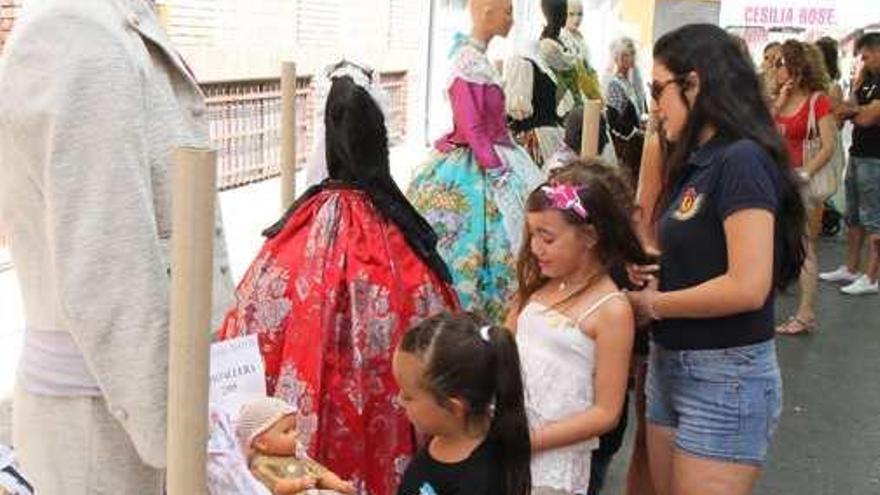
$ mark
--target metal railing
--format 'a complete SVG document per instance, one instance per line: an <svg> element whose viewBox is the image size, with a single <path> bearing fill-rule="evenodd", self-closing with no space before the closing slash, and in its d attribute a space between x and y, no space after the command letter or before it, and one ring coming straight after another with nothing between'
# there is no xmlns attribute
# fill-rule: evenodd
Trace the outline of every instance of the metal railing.
<svg viewBox="0 0 880 495"><path fill-rule="evenodd" d="M280 78L205 82L201 86L206 96L212 142L218 153L218 187L223 190L274 177L279 174L280 155L281 91ZM309 157L314 137L313 125L317 102L316 89L311 77L301 77L297 79L296 119L297 161L299 166L303 165ZM407 92L407 72L382 73L380 81L390 96L391 106L388 127L390 145L399 142L405 137Z"/></svg>

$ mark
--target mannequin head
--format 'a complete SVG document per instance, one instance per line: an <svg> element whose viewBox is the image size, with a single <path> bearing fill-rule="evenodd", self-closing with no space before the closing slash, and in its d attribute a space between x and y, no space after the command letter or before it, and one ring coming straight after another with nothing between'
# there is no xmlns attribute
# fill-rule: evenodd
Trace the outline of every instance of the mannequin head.
<svg viewBox="0 0 880 495"><path fill-rule="evenodd" d="M568 8L566 0L541 0L541 8L547 24L541 34L542 39L548 38L558 40L561 29L566 26Z"/></svg>
<svg viewBox="0 0 880 495"><path fill-rule="evenodd" d="M568 0L567 4L567 17L565 27L570 31L576 32L578 31L583 19L583 12L584 10L582 0Z"/></svg>
<svg viewBox="0 0 880 495"><path fill-rule="evenodd" d="M495 36L506 37L512 27L513 19L513 9L511 0L470 0L470 9L473 25L473 29L472 34L474 38L487 43Z"/></svg>

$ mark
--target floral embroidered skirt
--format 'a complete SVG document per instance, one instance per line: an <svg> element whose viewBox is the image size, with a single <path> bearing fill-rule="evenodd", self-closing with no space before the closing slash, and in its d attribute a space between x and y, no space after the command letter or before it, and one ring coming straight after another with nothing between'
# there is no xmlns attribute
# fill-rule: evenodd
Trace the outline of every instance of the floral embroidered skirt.
<svg viewBox="0 0 880 495"><path fill-rule="evenodd" d="M448 153L435 152L428 163L424 164L413 179L407 195L415 207L433 227L439 237L438 250L452 272L455 288L464 309L483 314L495 323L502 324L517 286L515 263L523 236L525 202L529 194L544 181L544 175L535 165L526 152L519 146L496 146L495 150L501 157L504 167L487 171L479 165L469 148L458 148Z"/></svg>
<svg viewBox="0 0 880 495"><path fill-rule="evenodd" d="M303 203L288 219L280 233L267 240L237 289L235 306L228 314L219 333L221 340L257 333L266 366L268 392L296 406L300 439L312 457L356 485L359 494L393 495L414 448L412 429L401 407L395 402L398 391L391 370L393 351L407 329L435 313L458 308L455 292L414 253L396 225L384 219L364 193L355 189L325 189Z"/></svg>

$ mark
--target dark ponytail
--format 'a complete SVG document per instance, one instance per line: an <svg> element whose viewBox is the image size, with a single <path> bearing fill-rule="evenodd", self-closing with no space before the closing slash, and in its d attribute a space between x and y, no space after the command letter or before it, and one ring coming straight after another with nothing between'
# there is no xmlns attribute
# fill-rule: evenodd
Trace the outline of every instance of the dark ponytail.
<svg viewBox="0 0 880 495"><path fill-rule="evenodd" d="M502 464L504 495L528 495L531 491L531 450L528 424L525 411L524 390L519 356L514 336L506 328L488 325L481 317L471 313L442 313L425 320L406 333L400 345L400 351L418 355L424 366L424 382L441 406L448 404L451 399L460 399L466 404L468 425L480 424L489 419L487 441L491 444L496 461Z"/></svg>
<svg viewBox="0 0 880 495"><path fill-rule="evenodd" d="M541 33L541 39L547 38L559 41L559 36L566 23L567 17L567 0L541 0L541 8L547 22Z"/></svg>
<svg viewBox="0 0 880 495"><path fill-rule="evenodd" d="M493 326L487 327L493 352L495 381L496 385L495 408L490 427L489 438L499 453L503 465L506 493L510 495L524 495L530 493L531 484L530 467L531 452L529 427L525 411L523 380L518 350L513 334L507 328Z"/></svg>

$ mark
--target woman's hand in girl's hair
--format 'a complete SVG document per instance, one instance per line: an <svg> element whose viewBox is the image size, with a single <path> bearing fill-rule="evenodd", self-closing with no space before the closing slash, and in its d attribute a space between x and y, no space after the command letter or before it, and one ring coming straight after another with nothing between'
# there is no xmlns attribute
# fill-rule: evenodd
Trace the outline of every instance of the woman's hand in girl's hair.
<svg viewBox="0 0 880 495"><path fill-rule="evenodd" d="M655 263L656 264L644 265L628 264L626 268L629 280L635 287L644 288L652 281L656 279L656 273L660 270L660 265ZM654 254L649 252L649 255L655 256Z"/></svg>
<svg viewBox="0 0 880 495"><path fill-rule="evenodd" d="M655 311L655 303L659 294L658 287L658 279L650 275L650 279L642 290L634 291L627 291L627 296L634 312L637 326L642 326L652 321L658 320L659 318Z"/></svg>

